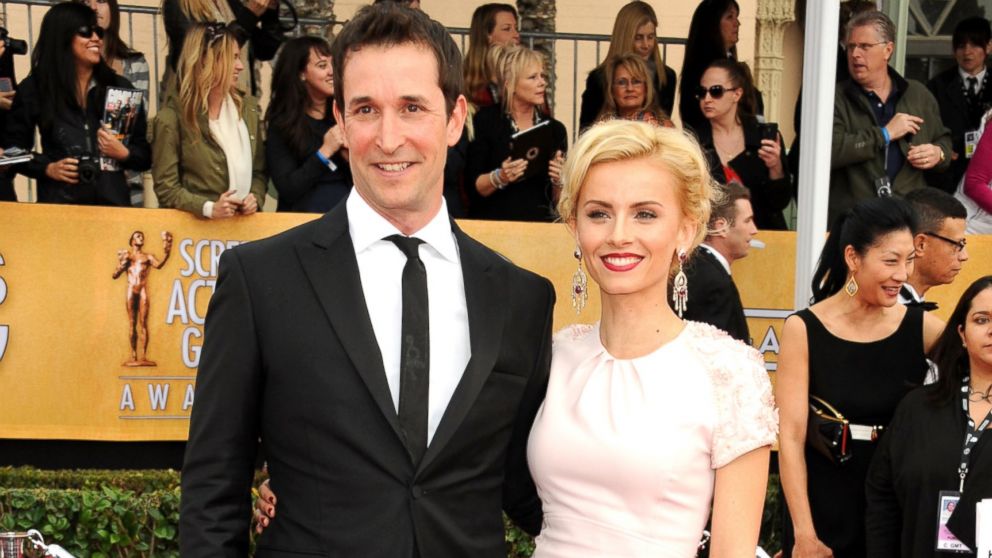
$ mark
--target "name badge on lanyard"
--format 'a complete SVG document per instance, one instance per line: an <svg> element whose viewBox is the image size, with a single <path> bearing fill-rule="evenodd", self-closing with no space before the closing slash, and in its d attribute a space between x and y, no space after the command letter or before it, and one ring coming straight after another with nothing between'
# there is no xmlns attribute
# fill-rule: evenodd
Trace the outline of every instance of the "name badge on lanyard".
<svg viewBox="0 0 992 558"><path fill-rule="evenodd" d="M937 518L937 532L936 551L941 552L959 554L972 554L972 551L964 544L958 540L950 530L946 526L960 498L960 493L956 491L939 491Z"/></svg>
<svg viewBox="0 0 992 558"><path fill-rule="evenodd" d="M975 130L977 131L969 131L964 133L965 145L965 158L971 159L976 150L982 134L983 132Z"/></svg>

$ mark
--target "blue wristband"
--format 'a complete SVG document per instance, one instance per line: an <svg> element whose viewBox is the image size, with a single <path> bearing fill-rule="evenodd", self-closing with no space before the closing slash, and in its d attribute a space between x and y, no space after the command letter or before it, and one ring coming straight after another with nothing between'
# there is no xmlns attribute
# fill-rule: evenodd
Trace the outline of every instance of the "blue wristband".
<svg viewBox="0 0 992 558"><path fill-rule="evenodd" d="M880 127L881 132L883 137L885 146L888 146L891 141L889 132L888 131L885 127Z"/></svg>
<svg viewBox="0 0 992 558"><path fill-rule="evenodd" d="M318 150L315 153L316 157L327 167L332 171L336 171L337 167L334 163L325 156Z"/></svg>

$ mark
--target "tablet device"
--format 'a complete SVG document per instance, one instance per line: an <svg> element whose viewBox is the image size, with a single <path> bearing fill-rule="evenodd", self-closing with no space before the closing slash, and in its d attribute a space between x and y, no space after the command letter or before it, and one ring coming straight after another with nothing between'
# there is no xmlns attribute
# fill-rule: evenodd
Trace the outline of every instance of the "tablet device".
<svg viewBox="0 0 992 558"><path fill-rule="evenodd" d="M555 147L552 127L549 125L552 120L546 120L523 131L517 132L511 136L510 149L512 159L524 159L528 161L528 165L520 180L528 179L539 174L547 176L549 166L549 162L554 155Z"/></svg>

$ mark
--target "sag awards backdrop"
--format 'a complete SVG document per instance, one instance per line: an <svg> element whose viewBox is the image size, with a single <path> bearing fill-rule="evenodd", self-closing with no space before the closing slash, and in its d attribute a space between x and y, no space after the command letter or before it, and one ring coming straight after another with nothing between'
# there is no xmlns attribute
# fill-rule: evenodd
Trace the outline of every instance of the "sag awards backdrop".
<svg viewBox="0 0 992 558"><path fill-rule="evenodd" d="M312 219L314 215L264 214L222 222L209 222L173 210L117 209L0 203L0 374L0 438L126 441L184 441L194 397L195 376L203 340L204 318L217 275L218 260L223 251L242 243L266 237ZM569 301L570 279L576 264L572 256L574 243L563 225L468 221L459 223L466 232L522 266L551 279L558 293L555 329L574 322L593 322L599 314L599 300L594 288L585 311L576 317ZM766 246L734 265L734 275L748 312L753 345L764 355L770 374L775 371L782 321L792 312L795 233L759 233ZM990 270L985 262L992 261L992 237L969 238L970 261L954 286L935 289L931 298L941 304L940 316L947 317L960 292L975 278Z"/></svg>

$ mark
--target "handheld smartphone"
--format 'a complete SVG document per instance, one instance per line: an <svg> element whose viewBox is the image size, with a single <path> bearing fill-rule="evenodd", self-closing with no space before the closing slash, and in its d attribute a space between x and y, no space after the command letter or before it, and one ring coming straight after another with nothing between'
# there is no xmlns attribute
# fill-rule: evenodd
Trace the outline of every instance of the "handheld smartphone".
<svg viewBox="0 0 992 558"><path fill-rule="evenodd" d="M768 140L777 141L778 137L778 124L773 122L769 123L759 123L758 126L761 140Z"/></svg>
<svg viewBox="0 0 992 558"><path fill-rule="evenodd" d="M8 92L13 91L13 85L11 79L8 77L2 77L0 80L0 92Z"/></svg>

